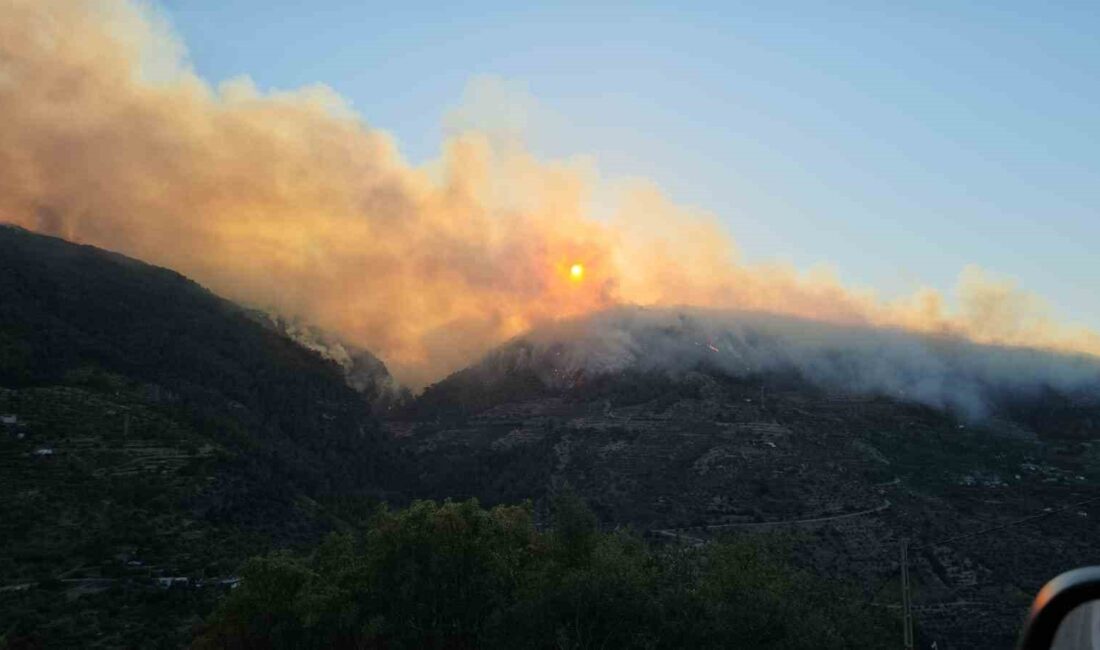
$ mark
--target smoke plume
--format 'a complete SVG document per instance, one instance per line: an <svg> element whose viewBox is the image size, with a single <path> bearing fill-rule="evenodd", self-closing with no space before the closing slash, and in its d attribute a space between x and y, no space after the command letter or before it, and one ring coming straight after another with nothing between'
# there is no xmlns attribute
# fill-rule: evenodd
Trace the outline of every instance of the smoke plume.
<svg viewBox="0 0 1100 650"><path fill-rule="evenodd" d="M697 371L767 381L768 377L797 376L833 394L883 396L952 411L968 419L979 420L1007 405L1016 405L1052 392L1077 402L1100 405L1100 358L1030 349L980 345L960 338L915 333L894 328L831 324L775 314L694 308L652 308L620 307L539 327L488 355L475 369L479 381L504 381L516 369L529 369L549 388L568 389L590 378L629 371L680 376Z"/></svg>
<svg viewBox="0 0 1100 650"><path fill-rule="evenodd" d="M179 270L229 298L301 317L379 354L403 382L420 386L478 357L495 344L539 324L624 304L655 305L683 304L776 312L825 321L964 335L975 341L1099 354L1100 335L1060 325L1047 316L1039 300L972 268L963 274L953 301L928 289L902 301L885 302L821 276L801 274L787 267L740 263L735 245L713 216L673 205L654 187L639 185L621 191L611 218L594 218L586 212L595 182L586 170L568 162L543 162L522 149L471 131L445 142L439 160L418 168L405 163L388 135L363 123L332 90L320 85L288 92L260 93L246 77L212 87L188 68L184 48L155 14L126 0L0 0L0 220L118 251Z"/></svg>

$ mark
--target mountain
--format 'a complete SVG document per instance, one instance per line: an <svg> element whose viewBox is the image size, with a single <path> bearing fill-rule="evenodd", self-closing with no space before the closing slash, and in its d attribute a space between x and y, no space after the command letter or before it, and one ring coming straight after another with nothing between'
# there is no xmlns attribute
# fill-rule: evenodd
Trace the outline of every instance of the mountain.
<svg viewBox="0 0 1100 650"><path fill-rule="evenodd" d="M337 364L342 371L347 385L363 396L375 411L383 413L402 407L412 399L411 390L400 385L390 373L384 362L368 350L351 345L328 333L299 319L288 318L275 312L259 310L246 310L256 321Z"/></svg>
<svg viewBox="0 0 1100 650"><path fill-rule="evenodd" d="M189 625L209 610L220 590L159 590L157 579L230 584L236 567L248 556L274 547L311 543L389 496L382 488L396 465L389 445L363 397L347 385L342 367L253 319L244 309L216 296L177 273L116 254L11 227L0 227L0 576L0 620L15 627L0 632L29 645L178 646L189 638Z"/></svg>
<svg viewBox="0 0 1100 650"><path fill-rule="evenodd" d="M400 392L380 360L302 322L236 306L170 270L16 228L0 227L0 618L0 643L13 647L180 647L236 580L244 559L286 548L325 559L318 541L329 530L362 532L379 502L476 497L487 505L532 500L533 530L547 531L553 499L574 492L590 504L603 528L632 527L654 543L708 548L718 537L749 537L754 547L791 547L800 566L825 580L844 579L861 586L860 605L898 614L899 546L908 539L919 642L945 649L1008 647L1031 597L1045 580L1065 569L1100 562L1093 542L1100 533L1100 368L1095 359L857 326L829 325L770 315L683 309L614 309L531 331L412 398ZM277 553L256 566L298 567ZM413 524L423 505L398 516ZM328 593L328 583L311 583L310 593Z"/></svg>
<svg viewBox="0 0 1100 650"><path fill-rule="evenodd" d="M946 334L934 335L854 324L834 324L766 313L683 308L619 307L538 328L498 348L476 364L428 388L418 400L418 407L461 413L520 395L581 389L593 381L606 384L609 378L643 375L662 377L674 383L694 372L773 383L797 382L802 390L840 396L883 397L929 406L964 420L979 421L1002 416L1024 420L1037 427L1085 426L1086 437L1095 426L1084 416L1100 407L1100 360L1090 356L980 344ZM1031 411L1042 412L1042 418L1032 417Z"/></svg>
<svg viewBox="0 0 1100 650"><path fill-rule="evenodd" d="M1100 536L1100 404L1095 361L1042 352L981 346L946 338L823 325L759 315L715 315L692 310L626 310L602 314L521 337L432 387L385 424L418 467L417 488L429 495L478 498L489 503L535 498L536 513L545 518L549 500L567 485L577 490L607 525L626 525L647 533L652 540L697 545L728 535L794 541L802 563L815 574L853 580L864 588L863 598L884 608L898 608L900 543L909 539L916 619L924 647L957 648L1010 647L1033 595L1046 580L1066 569L1100 562L1093 540Z"/></svg>

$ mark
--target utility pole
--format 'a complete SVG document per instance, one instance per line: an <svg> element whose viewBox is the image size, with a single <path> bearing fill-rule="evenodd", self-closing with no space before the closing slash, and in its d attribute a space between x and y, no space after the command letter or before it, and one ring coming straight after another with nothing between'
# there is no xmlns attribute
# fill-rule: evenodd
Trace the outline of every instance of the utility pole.
<svg viewBox="0 0 1100 650"><path fill-rule="evenodd" d="M905 650L913 650L914 644L912 620L911 601L908 560L908 539L903 538L900 543L900 556L901 578L903 623L903 646Z"/></svg>

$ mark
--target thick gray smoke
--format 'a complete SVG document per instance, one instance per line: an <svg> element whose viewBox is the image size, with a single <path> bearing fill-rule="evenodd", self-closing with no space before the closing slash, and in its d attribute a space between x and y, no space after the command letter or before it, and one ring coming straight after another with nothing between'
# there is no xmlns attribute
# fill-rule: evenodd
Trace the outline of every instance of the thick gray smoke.
<svg viewBox="0 0 1100 650"><path fill-rule="evenodd" d="M906 330L834 325L787 316L690 308L617 308L538 329L521 339L526 345L507 346L499 354L522 354L521 364L530 364L549 384L573 381L578 375L597 375L631 370L665 372L676 375L701 368L739 378L793 372L822 389L835 393L887 396L952 411L971 419L982 418L1003 401L1036 396L1047 390L1082 399L1096 400L1100 395L1100 361L1091 356L1062 354L1030 349L981 345L956 337L921 335Z"/></svg>

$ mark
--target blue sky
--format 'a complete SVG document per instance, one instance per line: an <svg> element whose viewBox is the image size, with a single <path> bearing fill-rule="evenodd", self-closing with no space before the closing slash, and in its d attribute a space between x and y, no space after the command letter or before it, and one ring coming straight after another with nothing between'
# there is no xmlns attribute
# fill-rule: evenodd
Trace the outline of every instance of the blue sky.
<svg viewBox="0 0 1100 650"><path fill-rule="evenodd" d="M1100 329L1100 3L846 3L697 3L689 7L634 3L559 3L540 7L517 3L377 3L347 0L303 2L162 0L158 3L186 44L196 71L213 82L247 73L262 88L288 88L323 81L348 99L367 123L394 133L406 158L416 163L434 157L446 132L445 117L456 109L470 80L488 75L531 96L539 108L528 138L536 153L549 157L592 154L607 177L640 176L654 180L677 202L702 207L720 216L750 261L783 260L804 268L827 262L848 282L894 296L925 283L948 290L965 264L975 263L1045 296L1061 317Z"/></svg>

